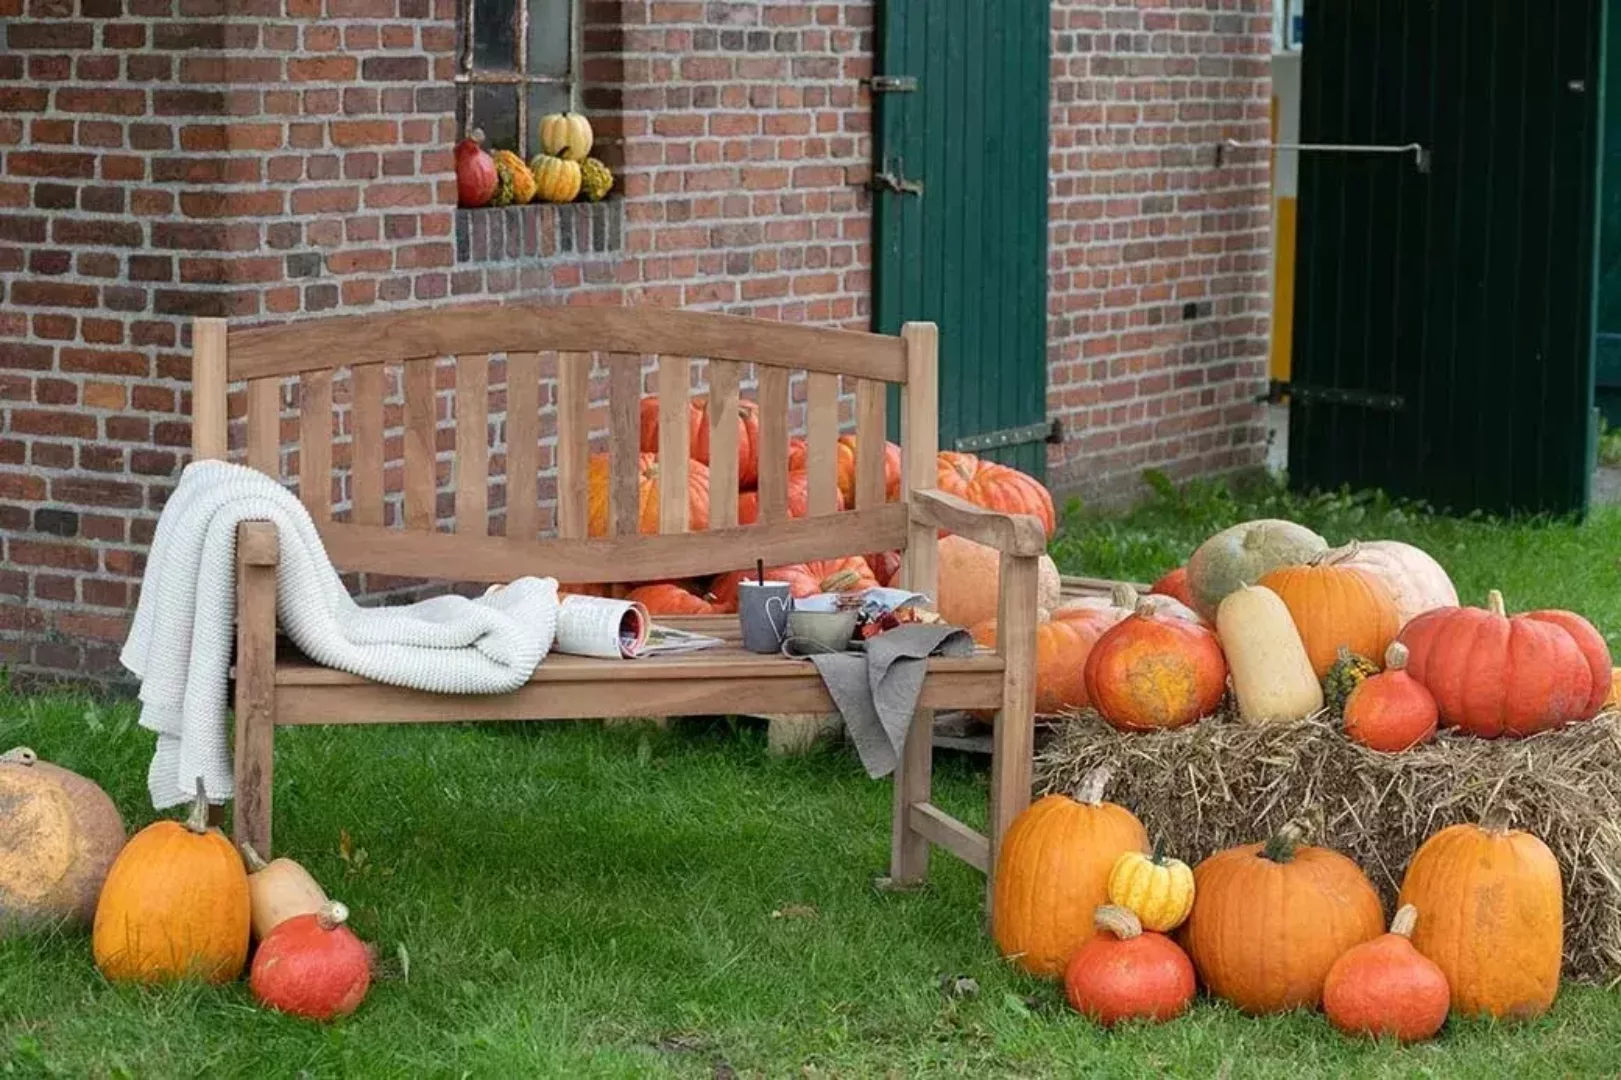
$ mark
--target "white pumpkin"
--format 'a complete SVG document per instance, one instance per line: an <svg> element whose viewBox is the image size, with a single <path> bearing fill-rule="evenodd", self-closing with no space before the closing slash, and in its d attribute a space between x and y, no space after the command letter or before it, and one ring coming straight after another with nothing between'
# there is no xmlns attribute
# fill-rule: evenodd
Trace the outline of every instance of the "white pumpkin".
<svg viewBox="0 0 1621 1080"><path fill-rule="evenodd" d="M1437 608L1458 606L1459 600L1454 584L1439 563L1420 548L1403 542L1386 540L1363 542L1352 541L1329 556L1335 564L1364 570L1383 581L1395 601L1399 622L1403 626L1415 616Z"/></svg>
<svg viewBox="0 0 1621 1080"><path fill-rule="evenodd" d="M1323 709L1323 692L1289 610L1275 592L1263 586L1241 585L1221 601L1217 617L1217 635L1228 662L1234 693L1243 722L1253 724L1299 720Z"/></svg>

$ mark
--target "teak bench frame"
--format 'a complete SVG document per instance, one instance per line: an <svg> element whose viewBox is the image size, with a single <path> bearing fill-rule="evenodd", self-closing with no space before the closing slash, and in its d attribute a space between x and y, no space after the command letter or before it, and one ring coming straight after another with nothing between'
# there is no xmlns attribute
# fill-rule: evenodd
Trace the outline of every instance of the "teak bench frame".
<svg viewBox="0 0 1621 1080"><path fill-rule="evenodd" d="M226 458L229 384L246 382L246 463L279 479L284 433L295 434L299 493L338 569L422 578L501 583L529 573L588 583L665 579L877 550L903 549L903 585L932 595L936 585L936 530L946 528L1001 551L998 649L964 659L933 659L895 778L890 877L897 886L923 880L932 843L992 875L1001 838L1030 797L1038 557L1046 545L1038 519L989 512L937 491L937 332L933 324L910 323L895 337L675 310L514 305L451 307L242 328L208 317L193 321L193 452L197 459ZM235 678L235 838L270 853L274 730L279 725L541 719L834 711L831 700L809 664L727 650L630 662L549 656L526 686L503 696L444 696L376 684L276 650L277 534L269 522L249 522L238 531L238 621ZM988 830L977 832L930 803L933 711L942 708L996 709ZM709 530L687 531L688 413L695 357L707 360L711 485ZM658 534L641 534L637 469L643 357L656 356L660 462ZM589 536L587 494L593 353L607 370L610 494L605 536ZM737 412L743 364L756 367L759 411L759 523L737 525ZM556 536L542 539L537 488L542 436L541 353L555 354ZM403 366L401 528L387 528L384 491L386 367ZM505 354L505 536L490 535L490 354ZM809 515L787 513L790 369L805 369ZM437 391L443 356L454 359L454 533L436 529L441 398ZM855 380L856 507L838 510L839 376ZM348 515L334 517L334 371L349 366ZM885 502L886 383L901 387L903 479L899 502ZM283 428L283 378L298 380L296 422ZM696 627L736 639L734 618L699 620ZM635 687L635 693L603 694L613 684Z"/></svg>

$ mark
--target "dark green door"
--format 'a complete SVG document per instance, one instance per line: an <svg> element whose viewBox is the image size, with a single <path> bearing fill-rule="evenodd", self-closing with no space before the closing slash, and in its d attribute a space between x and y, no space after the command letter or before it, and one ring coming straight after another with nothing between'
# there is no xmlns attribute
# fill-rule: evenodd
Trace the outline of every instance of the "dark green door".
<svg viewBox="0 0 1621 1080"><path fill-rule="evenodd" d="M1612 66L1621 56L1621 17L1606 18L1602 180L1599 201L1600 226L1595 355L1596 378L1596 403L1612 428L1621 428L1621 80Z"/></svg>
<svg viewBox="0 0 1621 1080"><path fill-rule="evenodd" d="M874 329L894 334L906 320L932 320L940 326L940 446L971 449L1041 476L1045 467L1046 409L1046 300L1049 8L1047 0L884 0L880 6L874 171L880 185L874 196L876 250Z"/></svg>
<svg viewBox="0 0 1621 1080"><path fill-rule="evenodd" d="M1412 155L1302 152L1289 456L1292 483L1305 488L1376 487L1458 511L1582 511L1588 498L1593 389L1593 294L1602 0L1315 0L1302 60L1302 142L1371 146L1421 143L1429 152L1429 172L1416 168Z"/></svg>

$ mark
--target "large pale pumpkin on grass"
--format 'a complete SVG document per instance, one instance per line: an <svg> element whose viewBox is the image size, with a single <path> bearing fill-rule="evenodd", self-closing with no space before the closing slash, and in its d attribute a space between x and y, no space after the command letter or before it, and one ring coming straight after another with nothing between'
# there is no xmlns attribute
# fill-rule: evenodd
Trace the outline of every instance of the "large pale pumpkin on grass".
<svg viewBox="0 0 1621 1080"><path fill-rule="evenodd" d="M1278 567L1305 563L1328 548L1322 537L1300 525L1278 519L1259 519L1231 527L1212 536L1197 549L1187 563L1187 581L1196 608L1205 619L1214 621L1221 600L1241 585L1258 583L1265 574Z"/></svg>
<svg viewBox="0 0 1621 1080"><path fill-rule="evenodd" d="M1393 598L1381 580L1362 570L1336 564L1332 555L1325 554L1304 565L1279 567L1262 576L1259 584L1273 591L1288 608L1317 678L1325 678L1335 663L1341 648L1365 657L1381 657L1401 628Z"/></svg>
<svg viewBox="0 0 1621 1080"><path fill-rule="evenodd" d="M39 760L33 750L22 746L0 755L0 936L46 930L60 925L89 926L105 878L126 837L123 821L109 797L93 782L73 772Z"/></svg>
<svg viewBox="0 0 1621 1080"><path fill-rule="evenodd" d="M1041 520L1050 538L1055 532L1056 518L1050 493L1039 481L1017 469L981 459L971 454L940 450L937 463L937 486L941 490L987 509L1005 513L1033 515Z"/></svg>
<svg viewBox="0 0 1621 1080"><path fill-rule="evenodd" d="M997 616L1000 584L1000 553L990 547L957 535L948 535L938 540L938 583L937 609L945 622L964 627L970 627ZM1050 612L1059 607L1061 582L1056 566L1048 555L1039 556L1037 609Z"/></svg>
<svg viewBox="0 0 1621 1080"><path fill-rule="evenodd" d="M611 466L608 455L593 455L588 464L587 518L589 536L594 537L608 536L611 508L610 487ZM660 480L661 466L655 454L642 453L638 462L638 526L641 533L650 534L660 532ZM709 481L707 468L701 462L687 461L688 511L688 532L708 529L709 509Z"/></svg>

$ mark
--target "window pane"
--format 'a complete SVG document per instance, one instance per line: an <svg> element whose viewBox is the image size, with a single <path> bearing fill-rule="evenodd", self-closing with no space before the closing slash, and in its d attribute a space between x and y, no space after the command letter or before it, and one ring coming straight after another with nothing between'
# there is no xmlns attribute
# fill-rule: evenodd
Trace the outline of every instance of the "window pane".
<svg viewBox="0 0 1621 1080"><path fill-rule="evenodd" d="M474 68L507 71L516 70L516 58L514 18L517 0L474 0Z"/></svg>
<svg viewBox="0 0 1621 1080"><path fill-rule="evenodd" d="M570 110L570 97L568 87L563 84L534 84L528 88L529 94L529 112L530 144L538 151L540 144L538 130L540 118L550 113L562 112Z"/></svg>
<svg viewBox="0 0 1621 1080"><path fill-rule="evenodd" d="M517 150L516 103L516 86L479 84L473 87L473 114L467 129L483 128L485 150L510 149Z"/></svg>
<svg viewBox="0 0 1621 1080"><path fill-rule="evenodd" d="M571 17L574 0L527 0L529 12L529 70L531 74L563 77L569 74L569 60L573 31Z"/></svg>

